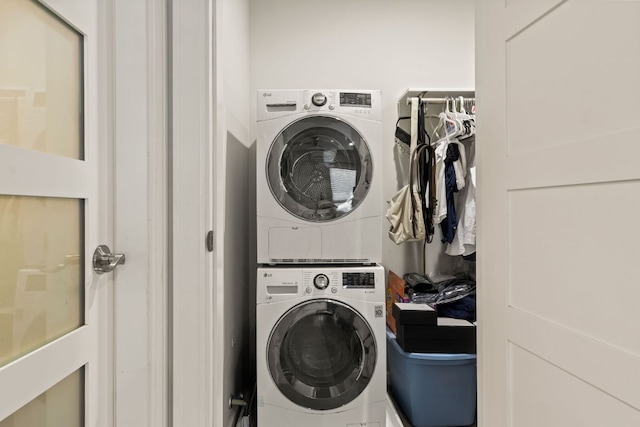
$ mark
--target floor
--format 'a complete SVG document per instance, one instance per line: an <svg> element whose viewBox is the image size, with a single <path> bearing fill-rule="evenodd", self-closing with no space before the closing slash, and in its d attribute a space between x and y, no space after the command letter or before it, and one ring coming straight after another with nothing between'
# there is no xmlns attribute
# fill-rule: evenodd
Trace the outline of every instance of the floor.
<svg viewBox="0 0 640 427"><path fill-rule="evenodd" d="M396 410L395 404L389 394L387 396L387 412L386 427L411 427L411 425L397 409Z"/></svg>

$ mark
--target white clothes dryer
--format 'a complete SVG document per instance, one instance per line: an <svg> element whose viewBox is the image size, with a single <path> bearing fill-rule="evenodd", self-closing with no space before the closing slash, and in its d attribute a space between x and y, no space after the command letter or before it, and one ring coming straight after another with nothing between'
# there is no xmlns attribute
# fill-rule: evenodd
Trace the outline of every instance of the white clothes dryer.
<svg viewBox="0 0 640 427"><path fill-rule="evenodd" d="M309 268L288 266L259 268L257 280L257 414L259 427L303 426L308 427L386 427L386 336L384 295L385 283L385 272L382 266L330 266Z"/></svg>
<svg viewBox="0 0 640 427"><path fill-rule="evenodd" d="M263 264L309 264L346 263L373 264L381 261L382 248L381 102L379 90L262 90L258 92L257 131L257 262Z"/></svg>

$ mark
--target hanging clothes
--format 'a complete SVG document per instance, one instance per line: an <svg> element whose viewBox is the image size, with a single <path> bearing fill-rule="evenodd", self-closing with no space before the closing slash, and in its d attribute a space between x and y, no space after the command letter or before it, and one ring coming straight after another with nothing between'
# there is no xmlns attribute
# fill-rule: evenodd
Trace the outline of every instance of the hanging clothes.
<svg viewBox="0 0 640 427"><path fill-rule="evenodd" d="M396 123L395 140L401 151L409 154L409 184L400 190L389 202L389 208L386 215L391 224L389 236L397 244L407 241L423 240L427 243L431 243L435 227L439 226L442 232L442 241L445 245L445 253L453 256L474 254L476 245L475 206L475 104L469 104L472 114L467 114L465 100L460 97L460 110L456 108L457 99L448 97L434 102L445 102L445 110L435 116L427 116L427 102L420 98L410 98L411 112L410 117L400 117ZM426 117L439 118L440 122L432 131L433 135L438 137L438 141L432 144L424 122ZM410 119L411 134L400 127L400 121ZM443 137L438 133L438 129L444 131Z"/></svg>
<svg viewBox="0 0 640 427"><path fill-rule="evenodd" d="M433 182L435 162L435 155L433 147L431 145L431 139L426 130L425 122L426 110L426 103L419 99L419 104L417 121L418 143L417 153L418 179L419 192L422 204L423 221L425 226L425 239L427 243L431 243L435 230L433 219L433 211L436 205L434 192L433 194L430 182Z"/></svg>
<svg viewBox="0 0 640 427"><path fill-rule="evenodd" d="M465 140L461 143L464 148L468 169L464 188L457 196L456 210L458 215L458 221L455 235L451 242L445 247L445 253L452 256L468 256L475 253L476 249L476 203L475 199L476 177L475 154L475 136Z"/></svg>
<svg viewBox="0 0 640 427"><path fill-rule="evenodd" d="M452 162L455 171L456 181L456 186L459 191L465 188L466 182L467 170L466 151L464 146L458 139L453 141L457 147L457 156L459 157Z"/></svg>
<svg viewBox="0 0 640 427"><path fill-rule="evenodd" d="M457 143L449 143L447 147L446 156L444 161L445 165L445 192L447 211L447 215L440 224L442 233L442 243L452 243L458 223L455 206L454 193L459 191L458 188L456 171L461 174L461 166L454 167L454 163L460 161L460 151Z"/></svg>
<svg viewBox="0 0 640 427"><path fill-rule="evenodd" d="M436 175L435 186L436 198L438 202L434 211L434 223L439 224L446 218L447 214L446 194L445 177L445 161L447 149L450 142L448 138L444 138L437 143L435 150L435 177Z"/></svg>

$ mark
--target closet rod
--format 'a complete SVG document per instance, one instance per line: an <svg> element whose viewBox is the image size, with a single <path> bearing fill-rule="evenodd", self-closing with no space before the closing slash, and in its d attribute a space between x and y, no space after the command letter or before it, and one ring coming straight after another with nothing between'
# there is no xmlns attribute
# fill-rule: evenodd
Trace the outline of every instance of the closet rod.
<svg viewBox="0 0 640 427"><path fill-rule="evenodd" d="M422 98L420 99L424 102L431 103L445 103L451 100L458 100L461 98L459 97L451 97L449 98ZM469 98L463 97L464 101L470 101L475 102L475 98ZM406 102L407 104L411 104L411 98L407 98Z"/></svg>

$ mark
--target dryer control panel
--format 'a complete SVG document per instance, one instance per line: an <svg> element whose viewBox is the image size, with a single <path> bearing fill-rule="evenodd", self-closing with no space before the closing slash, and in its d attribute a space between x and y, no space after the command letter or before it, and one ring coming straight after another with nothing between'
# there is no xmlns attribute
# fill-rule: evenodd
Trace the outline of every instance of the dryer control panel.
<svg viewBox="0 0 640 427"><path fill-rule="evenodd" d="M299 89L297 90L258 90L257 95L257 121L260 122L277 118L295 116L301 114L322 114L340 116L340 115L376 121L381 121L382 115L381 95L379 90L353 89Z"/></svg>
<svg viewBox="0 0 640 427"><path fill-rule="evenodd" d="M372 98L371 93L344 92L340 92L340 106L351 106L355 107L359 106L364 107L372 107Z"/></svg>
<svg viewBox="0 0 640 427"><path fill-rule="evenodd" d="M324 112L342 114L374 120L380 120L380 100L378 91L358 90L333 90L319 89L317 90L302 90L301 95L302 107L304 112L313 113L320 113Z"/></svg>

